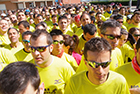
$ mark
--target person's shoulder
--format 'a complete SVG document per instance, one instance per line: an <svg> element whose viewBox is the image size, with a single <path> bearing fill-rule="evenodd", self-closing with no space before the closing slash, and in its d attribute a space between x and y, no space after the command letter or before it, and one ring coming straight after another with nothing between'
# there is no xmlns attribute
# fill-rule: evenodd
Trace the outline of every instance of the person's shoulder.
<svg viewBox="0 0 140 94"><path fill-rule="evenodd" d="M82 71L77 73L73 75L72 75L71 79L78 79L83 78L86 74L87 70L84 71Z"/></svg>
<svg viewBox="0 0 140 94"><path fill-rule="evenodd" d="M116 67L116 72L121 71L123 72L124 71L130 68L131 66L131 62L127 62L127 63L117 68Z"/></svg>
<svg viewBox="0 0 140 94"><path fill-rule="evenodd" d="M109 73L111 74L109 76L111 77L109 77L111 81L114 81L115 79L116 83L122 82L126 82L126 81L123 75L120 74L116 72L110 70Z"/></svg>

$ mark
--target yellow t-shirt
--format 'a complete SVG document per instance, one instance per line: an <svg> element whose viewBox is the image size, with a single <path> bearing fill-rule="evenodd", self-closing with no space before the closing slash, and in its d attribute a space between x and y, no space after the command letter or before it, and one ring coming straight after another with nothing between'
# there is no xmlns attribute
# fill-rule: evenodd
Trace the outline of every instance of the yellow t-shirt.
<svg viewBox="0 0 140 94"><path fill-rule="evenodd" d="M15 52L15 57L16 57L18 61L24 61L32 63L34 62L30 62L33 60L32 54L31 56L31 53L28 53L26 52L22 49L20 50L16 53Z"/></svg>
<svg viewBox="0 0 140 94"><path fill-rule="evenodd" d="M9 64L0 64L0 73L5 67Z"/></svg>
<svg viewBox="0 0 140 94"><path fill-rule="evenodd" d="M75 71L77 70L78 66L76 60L75 61L74 57L70 56L70 55L64 52L61 58L62 59L66 61L72 66Z"/></svg>
<svg viewBox="0 0 140 94"><path fill-rule="evenodd" d="M53 60L51 64L48 67L44 68L37 67L38 69L41 80L41 82L44 82L45 87L44 85L46 91L45 92L44 94L64 94L64 90L65 86L72 75L75 73L73 69L70 65L70 64L64 61L57 57L53 56L52 55Z"/></svg>
<svg viewBox="0 0 140 94"><path fill-rule="evenodd" d="M82 55L83 54L83 50L86 42L87 42L85 39L84 40L82 35L79 40L78 46L77 47L75 51L76 52Z"/></svg>
<svg viewBox="0 0 140 94"><path fill-rule="evenodd" d="M77 32L76 30L75 35L76 35L80 38L82 36L83 32L83 30L81 26L78 30L77 28Z"/></svg>
<svg viewBox="0 0 140 94"><path fill-rule="evenodd" d="M137 26L131 23L127 28L128 32L131 28L135 28L133 27L140 29L140 22Z"/></svg>
<svg viewBox="0 0 140 94"><path fill-rule="evenodd" d="M134 88L136 84L138 84L140 81L140 74L137 73L132 66L132 64L130 61L129 63L122 66L116 69L116 73L117 72L123 75L125 78L128 84L129 88Z"/></svg>
<svg viewBox="0 0 140 94"><path fill-rule="evenodd" d="M0 48L0 63L5 64L9 64L13 62L16 62L17 60L10 50L4 48Z"/></svg>
<svg viewBox="0 0 140 94"><path fill-rule="evenodd" d="M119 49L121 50L123 59L126 64L128 62L128 58L130 58L132 60L134 58L135 54L134 49L133 49L127 44L123 44L123 46Z"/></svg>
<svg viewBox="0 0 140 94"><path fill-rule="evenodd" d="M102 15L107 19L109 19L112 14L113 13L109 14L110 13L106 12Z"/></svg>
<svg viewBox="0 0 140 94"><path fill-rule="evenodd" d="M4 46L11 43L8 37L8 34L7 36L1 35L0 36L0 45L3 45Z"/></svg>
<svg viewBox="0 0 140 94"><path fill-rule="evenodd" d="M18 52L20 50L24 48L23 44L20 42L20 45L16 48L11 48L10 44L5 46L4 47L4 48L9 50L14 54Z"/></svg>
<svg viewBox="0 0 140 94"><path fill-rule="evenodd" d="M65 93L63 94L130 94L128 86L124 77L121 75L115 72L111 71L109 71L109 75L107 80L103 84L97 85L93 84L88 78L86 74L87 72L88 71L85 71L81 72L72 76L70 79L70 80L66 86Z"/></svg>
<svg viewBox="0 0 140 94"><path fill-rule="evenodd" d="M114 71L117 67L122 66L124 63L122 56L122 54L120 50L119 48L118 50L117 46L113 51L112 49L111 57L110 70ZM76 69L76 73L86 70L87 70L87 68L84 61L85 57L84 59L84 55L82 55L81 61L77 70Z"/></svg>

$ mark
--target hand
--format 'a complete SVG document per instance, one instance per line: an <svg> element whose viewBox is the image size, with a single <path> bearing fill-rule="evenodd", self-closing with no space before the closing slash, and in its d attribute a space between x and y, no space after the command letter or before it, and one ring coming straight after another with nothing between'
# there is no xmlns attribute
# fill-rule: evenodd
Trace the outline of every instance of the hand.
<svg viewBox="0 0 140 94"><path fill-rule="evenodd" d="M140 88L132 88L130 89L129 89L131 94L140 94Z"/></svg>

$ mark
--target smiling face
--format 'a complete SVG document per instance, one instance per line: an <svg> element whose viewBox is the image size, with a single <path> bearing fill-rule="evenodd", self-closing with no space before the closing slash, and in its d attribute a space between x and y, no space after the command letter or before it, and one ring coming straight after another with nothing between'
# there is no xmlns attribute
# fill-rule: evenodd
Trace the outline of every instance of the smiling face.
<svg viewBox="0 0 140 94"><path fill-rule="evenodd" d="M13 43L17 43L19 41L19 37L20 37L18 32L14 29L10 29L8 33L8 36L12 44Z"/></svg>
<svg viewBox="0 0 140 94"><path fill-rule="evenodd" d="M88 63L85 62L88 69L88 77L90 81L94 84L98 85L104 83L107 79L107 78L109 71L109 66L108 66L104 68L101 66L100 66L96 68L91 67ZM108 51L103 51L97 52L87 51L87 61L93 61L101 63L102 62L110 61L110 52Z"/></svg>
<svg viewBox="0 0 140 94"><path fill-rule="evenodd" d="M9 27L9 25L7 21L5 20L1 20L0 23L0 31L1 31L6 33Z"/></svg>

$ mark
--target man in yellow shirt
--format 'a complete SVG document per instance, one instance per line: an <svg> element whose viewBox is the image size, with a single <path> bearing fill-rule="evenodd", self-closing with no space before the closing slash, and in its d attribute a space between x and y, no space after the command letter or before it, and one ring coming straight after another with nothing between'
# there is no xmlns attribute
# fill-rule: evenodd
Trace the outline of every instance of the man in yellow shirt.
<svg viewBox="0 0 140 94"><path fill-rule="evenodd" d="M10 40L8 38L7 32L9 27L8 22L6 20L2 19L1 21L0 19L0 45L3 46L6 44L10 44Z"/></svg>
<svg viewBox="0 0 140 94"><path fill-rule="evenodd" d="M107 5L106 8L106 10L104 14L102 15L107 19L109 19L112 14L112 6L111 5Z"/></svg>
<svg viewBox="0 0 140 94"><path fill-rule="evenodd" d="M30 52L30 46L29 48L30 44L30 38L32 34L32 32L31 31L27 31L23 33L22 36L22 43L24 47L25 48L23 48L17 52L16 51L15 55L18 61L22 61L31 62L32 64L33 60L32 62L33 58Z"/></svg>
<svg viewBox="0 0 140 94"><path fill-rule="evenodd" d="M74 73L74 71L70 65L70 64L64 61L59 58L52 55L51 54L51 53L53 49L53 42L52 38L49 33L45 30L36 30L32 35L30 39L31 44L30 49L31 47L31 52L34 59L34 62L37 66L41 80L41 82L44 82L45 89L45 93L50 92L48 93L63 94L64 92L64 88L67 83L69 79Z"/></svg>
<svg viewBox="0 0 140 94"><path fill-rule="evenodd" d="M65 94L130 94L128 86L126 81L124 77L121 75L115 72L111 71L109 71L109 67L111 62L111 50L112 50L110 45L107 40L106 40L103 38L92 38L92 39L88 41L85 45L84 50L84 57L85 57L84 61L88 70L86 71L81 72L72 76L67 85L65 90Z"/></svg>
<svg viewBox="0 0 140 94"><path fill-rule="evenodd" d="M53 42L53 46L52 55L56 56L62 59L63 60L64 60L70 64L73 68L75 71L77 71L75 70L79 67L78 66L75 59L73 59L75 58L69 55L70 54L65 53L63 48L64 44L62 43L64 43L64 39L62 31L57 29L55 29L51 31L50 34L52 36Z"/></svg>
<svg viewBox="0 0 140 94"><path fill-rule="evenodd" d="M136 55L133 59L131 63L126 64L116 69L116 73L117 72L123 75L125 78L129 86L130 89L131 87L131 91L133 88L140 88L140 86L138 85L137 85L140 81L140 67L139 69L140 61L140 38L137 42L136 47ZM140 93L140 90L139 91Z"/></svg>
<svg viewBox="0 0 140 94"><path fill-rule="evenodd" d="M14 54L20 50L23 49L24 46L23 46L21 42L19 42L19 36L20 38L19 31L18 30L12 27L9 28L7 34L8 32L9 41L10 39L11 43L3 47L7 49L8 49Z"/></svg>
<svg viewBox="0 0 140 94"><path fill-rule="evenodd" d="M101 29L101 37L105 38L110 44L112 48L111 61L112 59L110 66L110 70L114 71L117 67L122 66L124 63L123 59L122 54L119 48L117 48L118 43L119 41L120 35L120 31L121 27L119 23L120 22L115 21L117 20L111 20L111 19L106 21L102 24ZM85 70L87 70L83 61L84 60L84 56L82 56L81 62L76 72L78 73L79 72Z"/></svg>

